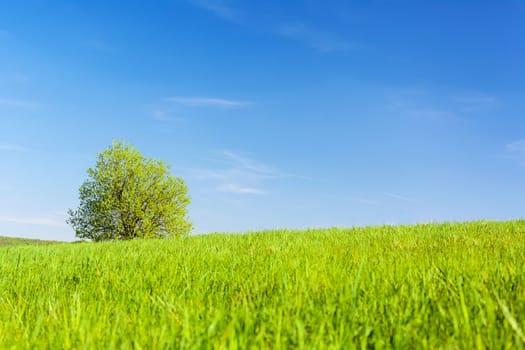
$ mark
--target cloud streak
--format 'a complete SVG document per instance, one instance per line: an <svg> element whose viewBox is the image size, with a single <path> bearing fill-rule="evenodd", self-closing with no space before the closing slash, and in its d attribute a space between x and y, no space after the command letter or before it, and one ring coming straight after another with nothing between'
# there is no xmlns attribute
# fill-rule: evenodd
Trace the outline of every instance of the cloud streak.
<svg viewBox="0 0 525 350"><path fill-rule="evenodd" d="M4 216L0 216L0 222L28 225L37 226L60 227L68 227L64 220L60 220L55 218L41 217L22 217Z"/></svg>
<svg viewBox="0 0 525 350"><path fill-rule="evenodd" d="M496 97L480 93L474 94L470 93L458 93L452 96L420 87L414 88L398 88L386 93L386 98L389 102L386 107L398 115L400 115L422 121L437 123L459 123L461 124L470 123L477 113L482 113L493 108L498 105Z"/></svg>
<svg viewBox="0 0 525 350"><path fill-rule="evenodd" d="M415 118L424 120L435 121L439 121L454 120L458 118L454 113L446 110L443 110L430 107L426 107L422 108L416 108L408 110L408 114Z"/></svg>
<svg viewBox="0 0 525 350"><path fill-rule="evenodd" d="M216 189L221 192L232 193L244 195L256 195L267 194L270 192L264 188L268 181L289 178L302 178L300 177L282 172L266 164L261 163L249 158L242 156L235 152L227 150L219 151L220 158L212 160L223 165L221 168L193 170L193 177L200 180L206 180L216 182Z"/></svg>
<svg viewBox="0 0 525 350"><path fill-rule="evenodd" d="M408 201L410 202L414 201L414 199L398 194L395 193L385 192L383 194L388 197L404 201Z"/></svg>
<svg viewBox="0 0 525 350"><path fill-rule="evenodd" d="M0 150L4 151L19 152L24 152L28 150L26 147L17 144L9 143L0 143Z"/></svg>
<svg viewBox="0 0 525 350"><path fill-rule="evenodd" d="M511 157L517 159L524 167L525 165L525 139L521 139L513 142L506 145L506 151Z"/></svg>
<svg viewBox="0 0 525 350"><path fill-rule="evenodd" d="M217 107L228 108L241 107L249 105L251 103L244 101L240 101L217 98L191 97L169 97L164 99L165 101L182 105L190 107Z"/></svg>
<svg viewBox="0 0 525 350"><path fill-rule="evenodd" d="M231 151L226 150L222 152L223 156L241 168L262 176L276 177L283 176L280 172L273 168L265 164L259 163L247 158L243 157L236 153Z"/></svg>
<svg viewBox="0 0 525 350"><path fill-rule="evenodd" d="M246 27L250 27L259 31L263 31L301 43L319 52L325 53L345 51L351 49L356 49L357 45L351 43L334 33L307 24L303 22L281 23L272 18L276 17L276 13L263 13L251 14L247 12L242 12L229 1L225 0L187 0L193 5L212 13L217 16L229 22L233 22Z"/></svg>
<svg viewBox="0 0 525 350"><path fill-rule="evenodd" d="M33 108L38 106L40 104L30 101L14 99L10 99L0 98L0 106L12 107L19 108Z"/></svg>
<svg viewBox="0 0 525 350"><path fill-rule="evenodd" d="M303 43L309 47L320 52L328 52L345 51L356 47L334 34L311 27L303 23L292 23L283 25L277 27L274 32L279 35Z"/></svg>
<svg viewBox="0 0 525 350"><path fill-rule="evenodd" d="M189 0L190 3L205 10L210 12L219 17L229 21L233 21L237 20L240 16L240 12L236 9L230 5L229 5L227 1L221 0Z"/></svg>
<svg viewBox="0 0 525 350"><path fill-rule="evenodd" d="M7 39L11 37L10 33L6 30L0 29L0 39Z"/></svg>
<svg viewBox="0 0 525 350"><path fill-rule="evenodd" d="M225 192L239 194L266 194L267 192L263 190L258 188L248 187L243 187L237 184L226 183L218 186L217 189L222 192Z"/></svg>
<svg viewBox="0 0 525 350"><path fill-rule="evenodd" d="M353 196L349 196L348 199L354 202L356 202L362 204L370 205L375 206L383 204L379 201L365 198Z"/></svg>
<svg viewBox="0 0 525 350"><path fill-rule="evenodd" d="M498 99L494 96L486 94L480 93L470 93L466 94L461 94L452 98L459 104L459 108L461 112L470 113L482 112L488 110L492 109L498 105Z"/></svg>
<svg viewBox="0 0 525 350"><path fill-rule="evenodd" d="M100 52L104 52L108 53L112 51L113 51L113 47L107 43L98 39L89 39L83 44L86 48Z"/></svg>
<svg viewBox="0 0 525 350"><path fill-rule="evenodd" d="M164 122L176 121L180 121L184 119L180 118L174 117L162 110L156 110L151 113L151 118L157 121Z"/></svg>
<svg viewBox="0 0 525 350"><path fill-rule="evenodd" d="M8 72L2 73L2 78L1 76L0 81L4 81L8 83L9 83L23 84L29 82L31 79L27 75L19 73L20 72L10 71L12 72Z"/></svg>

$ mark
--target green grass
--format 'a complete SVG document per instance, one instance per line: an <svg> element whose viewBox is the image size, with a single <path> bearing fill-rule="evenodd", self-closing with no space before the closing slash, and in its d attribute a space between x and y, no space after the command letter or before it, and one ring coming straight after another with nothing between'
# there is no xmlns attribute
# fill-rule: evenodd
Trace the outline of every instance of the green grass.
<svg viewBox="0 0 525 350"><path fill-rule="evenodd" d="M295 231L287 230L236 235L212 235L188 237L183 239L6 247L0 248L0 348L105 349L209 348L254 349L326 348L335 349L372 348L525 349L525 221L495 222Z"/></svg>
<svg viewBox="0 0 525 350"><path fill-rule="evenodd" d="M0 247L8 246L23 245L43 245L56 243L58 242L52 241L48 241L35 239L19 238L8 237L0 236Z"/></svg>

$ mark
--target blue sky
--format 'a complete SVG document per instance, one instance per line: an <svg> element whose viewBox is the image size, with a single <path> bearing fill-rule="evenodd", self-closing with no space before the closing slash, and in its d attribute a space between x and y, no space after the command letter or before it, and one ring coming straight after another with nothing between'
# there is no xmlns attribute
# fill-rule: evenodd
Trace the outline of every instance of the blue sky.
<svg viewBox="0 0 525 350"><path fill-rule="evenodd" d="M0 8L0 235L71 240L75 234L65 223L67 209L78 206L78 190L98 152L110 145L113 139L123 139L136 146L146 156L162 159L172 165L173 173L186 179L193 200L189 211L197 233L264 229L345 226L525 217L525 1L385 1L336 1L332 0L256 1L226 0L86 1L2 0Z"/></svg>

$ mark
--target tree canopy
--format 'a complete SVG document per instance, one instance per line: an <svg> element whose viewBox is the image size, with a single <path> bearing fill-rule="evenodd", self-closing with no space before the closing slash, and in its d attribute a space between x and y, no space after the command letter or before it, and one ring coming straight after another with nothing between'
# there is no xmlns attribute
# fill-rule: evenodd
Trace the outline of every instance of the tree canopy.
<svg viewBox="0 0 525 350"><path fill-rule="evenodd" d="M188 219L187 210L190 200L187 187L183 179L171 175L169 168L163 161L144 157L136 148L119 141L98 154L95 167L87 170L88 178L79 189L80 204L77 210L68 210L69 217L67 221L74 229L77 237L94 241L111 240L127 240L135 238L154 238L183 235L189 233L192 226Z"/></svg>

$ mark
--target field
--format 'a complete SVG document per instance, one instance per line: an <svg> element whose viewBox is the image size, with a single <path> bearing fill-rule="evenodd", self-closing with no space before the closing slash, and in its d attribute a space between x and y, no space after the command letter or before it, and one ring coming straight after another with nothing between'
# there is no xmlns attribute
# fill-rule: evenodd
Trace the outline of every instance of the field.
<svg viewBox="0 0 525 350"><path fill-rule="evenodd" d="M0 246L0 348L106 349L207 348L245 349L273 348L326 348L335 349L374 348L525 349L525 221L510 221L364 228L258 232L241 235L217 234L166 240L138 240L126 242Z"/></svg>
<svg viewBox="0 0 525 350"><path fill-rule="evenodd" d="M0 236L0 247L19 245L43 245L56 243L58 242L51 241L39 240L35 239L17 238L6 237Z"/></svg>

